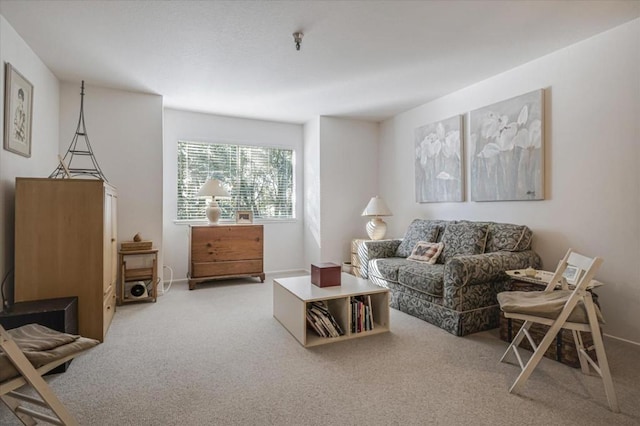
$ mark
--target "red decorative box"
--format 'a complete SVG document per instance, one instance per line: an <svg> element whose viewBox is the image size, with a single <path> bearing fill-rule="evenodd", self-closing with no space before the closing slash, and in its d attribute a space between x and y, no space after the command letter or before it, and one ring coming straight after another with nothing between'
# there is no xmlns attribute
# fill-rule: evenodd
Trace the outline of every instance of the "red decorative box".
<svg viewBox="0 0 640 426"><path fill-rule="evenodd" d="M333 263L320 263L311 265L311 283L319 287L340 286L341 284L341 266Z"/></svg>

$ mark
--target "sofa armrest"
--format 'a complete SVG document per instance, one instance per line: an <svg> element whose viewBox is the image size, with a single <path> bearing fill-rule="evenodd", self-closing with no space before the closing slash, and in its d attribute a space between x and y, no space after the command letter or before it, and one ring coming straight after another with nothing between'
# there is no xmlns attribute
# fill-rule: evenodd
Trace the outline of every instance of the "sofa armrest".
<svg viewBox="0 0 640 426"><path fill-rule="evenodd" d="M457 256L450 259L445 263L444 280L444 286L457 288L467 286L495 281L503 281L508 278L504 271L532 267L538 269L541 264L540 256L532 250L526 250L519 252L511 252L501 251L488 253L477 255Z"/></svg>
<svg viewBox="0 0 640 426"><path fill-rule="evenodd" d="M368 278L368 264L370 260L380 258L394 257L397 249L401 242L401 239L389 239L387 240L375 240L365 241L358 246L357 253L360 265L362 278Z"/></svg>

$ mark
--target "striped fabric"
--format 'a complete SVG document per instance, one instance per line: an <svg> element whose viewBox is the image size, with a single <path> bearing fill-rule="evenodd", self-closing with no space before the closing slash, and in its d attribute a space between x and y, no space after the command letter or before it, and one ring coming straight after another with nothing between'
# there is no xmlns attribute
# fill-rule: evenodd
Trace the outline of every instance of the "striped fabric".
<svg viewBox="0 0 640 426"><path fill-rule="evenodd" d="M12 339L23 352L27 359L37 368L72 354L78 353L97 345L99 341L79 336L58 332L38 324L28 324L15 329L7 330ZM0 349L0 382L19 375L13 364L4 353Z"/></svg>

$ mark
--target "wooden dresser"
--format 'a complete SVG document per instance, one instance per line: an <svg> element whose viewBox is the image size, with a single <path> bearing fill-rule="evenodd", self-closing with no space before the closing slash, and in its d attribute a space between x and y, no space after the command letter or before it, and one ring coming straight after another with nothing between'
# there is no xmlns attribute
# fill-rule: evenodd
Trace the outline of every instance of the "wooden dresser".
<svg viewBox="0 0 640 426"><path fill-rule="evenodd" d="M234 224L230 225L194 225L190 227L190 250L188 282L190 290L194 289L197 283L216 279L246 276L259 277L262 283L265 277L263 266L263 226L250 224Z"/></svg>
<svg viewBox="0 0 640 426"><path fill-rule="evenodd" d="M72 179L17 178L15 197L15 302L78 296L78 331L81 335L103 341L115 311L117 270L117 244L116 240L117 194L115 188L100 180Z"/></svg>

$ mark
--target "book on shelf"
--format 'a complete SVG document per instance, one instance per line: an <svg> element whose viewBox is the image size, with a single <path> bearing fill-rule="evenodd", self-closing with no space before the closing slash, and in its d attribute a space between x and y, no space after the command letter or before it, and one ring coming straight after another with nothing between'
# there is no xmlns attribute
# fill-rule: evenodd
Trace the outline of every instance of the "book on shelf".
<svg viewBox="0 0 640 426"><path fill-rule="evenodd" d="M306 317L307 315L307 321L313 330L321 337L338 337L344 334L342 329L323 301L315 301L307 304Z"/></svg>
<svg viewBox="0 0 640 426"><path fill-rule="evenodd" d="M368 295L355 296L350 299L351 309L351 325L350 329L352 333L359 333L365 331L370 331L374 329L373 312L371 302L371 297Z"/></svg>

